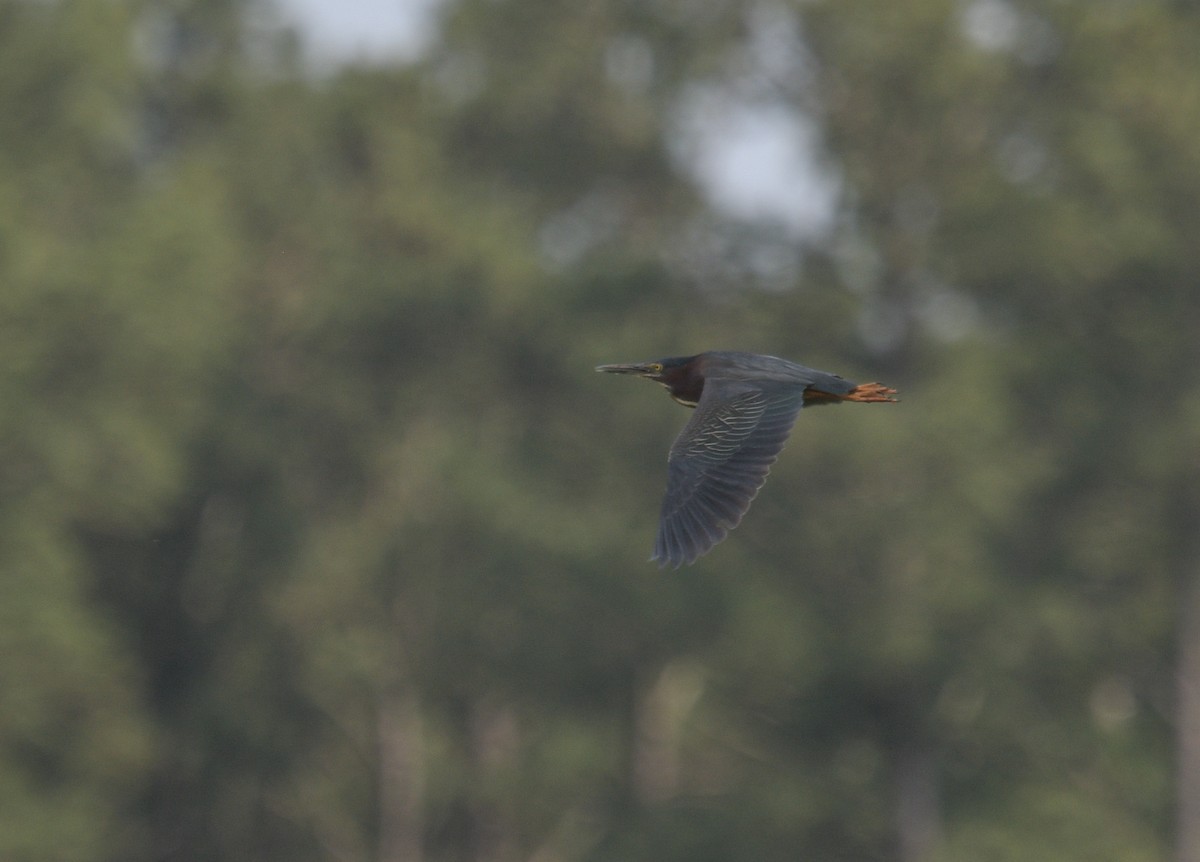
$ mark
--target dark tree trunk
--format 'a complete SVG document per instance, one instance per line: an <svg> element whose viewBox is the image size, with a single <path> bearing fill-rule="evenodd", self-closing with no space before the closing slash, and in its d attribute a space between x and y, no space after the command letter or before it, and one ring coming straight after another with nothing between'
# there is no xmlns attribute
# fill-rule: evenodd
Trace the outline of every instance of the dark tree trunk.
<svg viewBox="0 0 1200 862"><path fill-rule="evenodd" d="M1176 672L1177 705L1176 709L1177 761L1177 836L1176 859L1180 862L1195 862L1200 859L1200 570L1185 587L1178 626L1178 662Z"/></svg>
<svg viewBox="0 0 1200 862"><path fill-rule="evenodd" d="M920 745L914 745L899 752L896 765L896 780L897 802L896 809L899 858L902 862L922 862L931 858L941 836L941 817L936 759L931 747Z"/></svg>
<svg viewBox="0 0 1200 862"><path fill-rule="evenodd" d="M419 706L415 693L402 687L382 697L379 705L378 724L379 782L379 833L378 862L421 862L423 855L424 766L423 759L423 730Z"/></svg>

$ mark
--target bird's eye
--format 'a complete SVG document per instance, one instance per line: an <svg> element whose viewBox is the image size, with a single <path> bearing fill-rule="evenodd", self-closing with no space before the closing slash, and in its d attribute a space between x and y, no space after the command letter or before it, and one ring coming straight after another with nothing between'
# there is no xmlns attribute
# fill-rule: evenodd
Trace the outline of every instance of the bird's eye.
<svg viewBox="0 0 1200 862"><path fill-rule="evenodd" d="M663 369L663 364L655 362L649 364L649 368L651 372L656 373L660 373Z"/></svg>

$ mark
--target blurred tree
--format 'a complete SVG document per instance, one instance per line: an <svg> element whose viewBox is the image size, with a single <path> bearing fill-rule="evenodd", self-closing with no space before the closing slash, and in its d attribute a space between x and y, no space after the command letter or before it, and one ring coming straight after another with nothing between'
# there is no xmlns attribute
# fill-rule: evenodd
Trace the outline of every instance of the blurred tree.
<svg viewBox="0 0 1200 862"><path fill-rule="evenodd" d="M1197 99L1194 11L1178 4L774 2L447 3L442 41L412 69L349 69L316 81L255 27L252 3L192 0L168 3L9 3L0 10L0 121L11 144L0 155L1 356L0 565L5 572L0 847L13 858L366 859L1163 859L1173 839L1179 860L1195 858L1199 778L1194 446ZM653 389L615 392L591 365L720 346L765 350L901 385L906 401L894 410L806 413L771 483L736 536L687 573L645 571L667 442L686 416ZM688 171L690 120L712 93L818 124L844 192L831 234L804 238L779 225L734 222L707 208Z"/></svg>
<svg viewBox="0 0 1200 862"><path fill-rule="evenodd" d="M4 45L3 122L9 142L0 158L0 267L5 288L0 295L0 313L5 323L0 378L6 409L0 423L0 472L5 490L0 510L0 565L4 569L3 681L6 708L0 723L5 778L0 850L6 857L26 859L105 859L143 852L148 838L143 824L130 816L160 741L144 710L142 657L119 629L91 603L97 588L80 529L144 532L161 524L160 509L185 482L185 458L176 441L192 427L200 407L195 384L209 356L223 349L217 328L225 318L219 290L230 284L227 249L203 188L189 198L187 223L203 230L205 251L201 253L186 225L159 221L166 195L134 187L130 159L134 137L129 110L138 74L126 47L132 10L118 4L9 4L0 10L0 41ZM178 290L160 289L167 274Z"/></svg>
<svg viewBox="0 0 1200 862"><path fill-rule="evenodd" d="M1194 391L1195 350L1179 335L1198 310L1187 287L1197 262L1177 196L1194 193L1195 153L1179 137L1200 120L1194 88L1167 84L1189 78L1196 21L1192 12L1155 3L1123 8L980 2L919 4L902 12L871 3L816 6L804 19L820 63L829 138L852 182L851 248L875 261L864 289L892 333L886 346L911 354L927 337L964 331L968 345L984 332L1000 351L947 392L986 420L956 458L945 434L927 437L930 476L943 464L977 523L954 532L961 547L989 552L986 558L947 569L948 577L993 571L1000 577L975 597L982 613L955 652L968 661L937 671L925 700L924 739L960 680L978 679L989 658L967 645L993 642L994 680L1014 673L1025 682L1024 705L987 734L997 753L969 768L1007 771L1013 819L1053 805L1078 824L1102 810L1106 851L1075 836L1054 858L1163 858L1167 844L1168 769L1159 759L1173 605L1194 568L1187 551L1162 525L1191 523L1197 513L1172 509L1192 471L1166 477L1148 459L1167 439L1188 440L1190 419L1176 425L1178 396ZM954 776L969 762L939 729L934 753L943 764L947 821L944 831L947 858L962 858L991 844ZM1108 765L1128 753L1127 739L1153 739L1137 781ZM1185 823L1197 820L1181 797L1179 858L1193 858ZM928 541L957 520L940 516L907 533ZM958 373L930 368L925 379L952 382ZM1023 768L1012 771L1014 744L1028 749ZM996 697L985 688L975 692L980 711ZM922 592L940 602L946 587ZM1025 855L1016 840L1003 854ZM980 800L996 811L991 793Z"/></svg>

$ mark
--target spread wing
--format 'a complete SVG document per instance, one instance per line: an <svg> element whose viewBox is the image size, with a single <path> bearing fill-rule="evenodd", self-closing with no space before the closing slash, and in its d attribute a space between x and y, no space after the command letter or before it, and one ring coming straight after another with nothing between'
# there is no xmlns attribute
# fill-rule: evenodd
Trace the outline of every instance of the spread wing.
<svg viewBox="0 0 1200 862"><path fill-rule="evenodd" d="M740 522L781 450L803 403L803 386L762 386L710 377L692 417L671 447L668 462L668 480L653 557L660 565L690 563L717 544Z"/></svg>

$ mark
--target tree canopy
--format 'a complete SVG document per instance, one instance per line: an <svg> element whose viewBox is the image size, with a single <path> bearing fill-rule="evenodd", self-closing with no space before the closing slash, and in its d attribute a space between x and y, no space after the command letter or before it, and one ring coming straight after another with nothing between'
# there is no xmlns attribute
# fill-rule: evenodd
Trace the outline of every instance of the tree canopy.
<svg viewBox="0 0 1200 862"><path fill-rule="evenodd" d="M418 61L313 70L267 4L248 0L9 0L0 10L0 609L0 857L17 860L747 861L1193 861L1200 853L1200 355L1200 148L1200 10L1188 3L818 0L443 1L436 41ZM690 569L660 572L648 563L669 443L687 416L657 388L592 374L593 365L697 352L716 347L769 353L900 389L902 404L805 412L744 525ZM795 187L798 211L833 188L831 212L811 224L778 212L731 212L712 197L699 141L729 140L735 111L813 131L811 159L825 189Z"/></svg>

